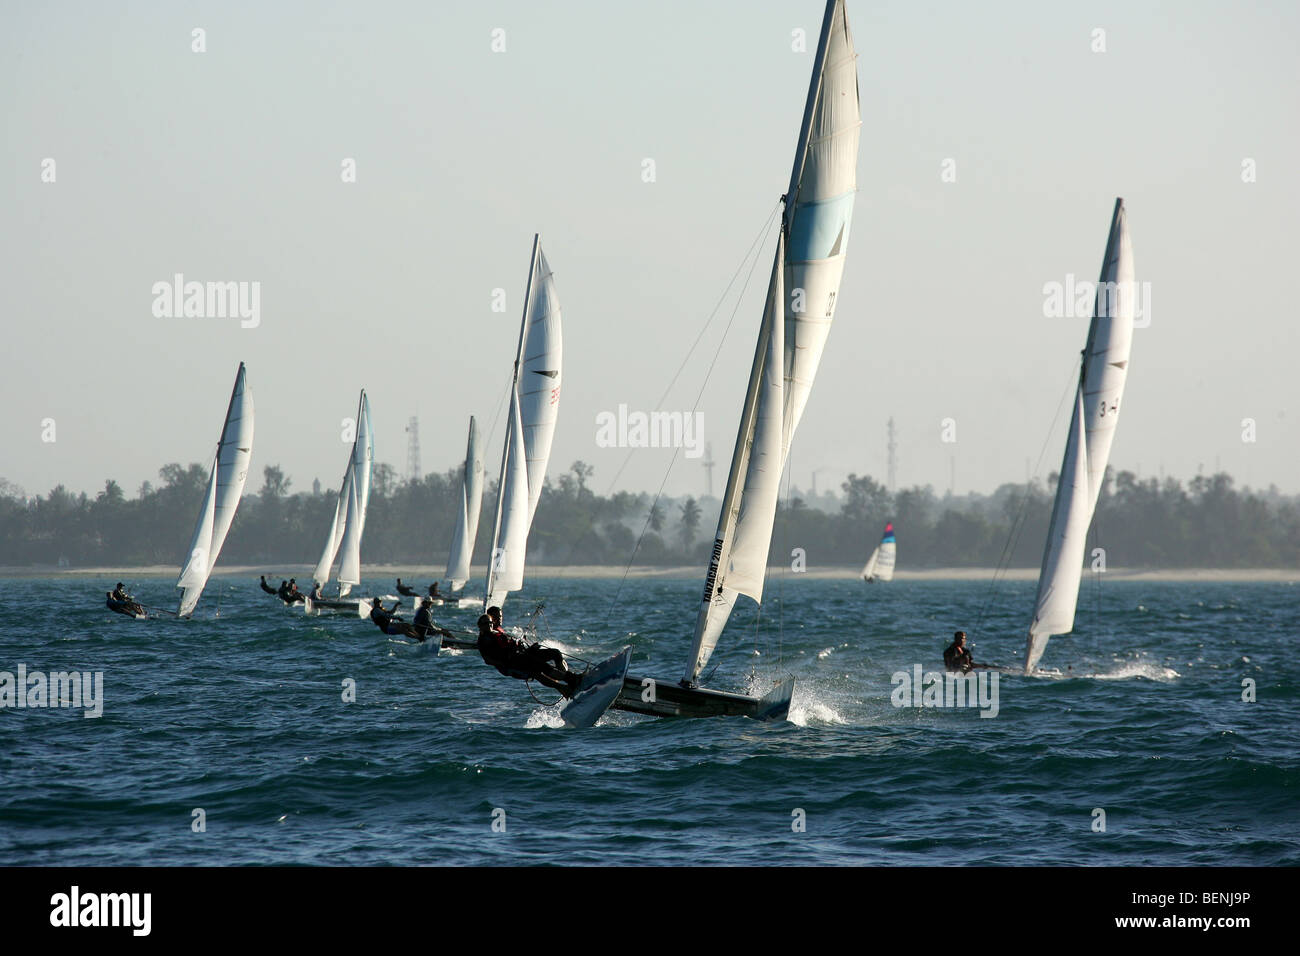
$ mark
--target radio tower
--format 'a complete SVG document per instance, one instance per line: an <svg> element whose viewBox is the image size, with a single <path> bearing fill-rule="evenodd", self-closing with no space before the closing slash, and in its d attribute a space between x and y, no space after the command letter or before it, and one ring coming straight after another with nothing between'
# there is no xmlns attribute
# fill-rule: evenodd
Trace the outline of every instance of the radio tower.
<svg viewBox="0 0 1300 956"><path fill-rule="evenodd" d="M707 473L707 487L708 495L711 497L713 493L712 476L715 463L712 457L711 448L711 443L706 443L705 457L702 463Z"/></svg>
<svg viewBox="0 0 1300 956"><path fill-rule="evenodd" d="M896 490L897 452L896 437L894 421L892 417L888 420L887 431L888 438L887 447L888 456L887 461L888 489L891 493Z"/></svg>
<svg viewBox="0 0 1300 956"><path fill-rule="evenodd" d="M418 416L412 416L409 420L406 429L408 436L407 478L410 483L418 483L421 478L420 448L418 430Z"/></svg>

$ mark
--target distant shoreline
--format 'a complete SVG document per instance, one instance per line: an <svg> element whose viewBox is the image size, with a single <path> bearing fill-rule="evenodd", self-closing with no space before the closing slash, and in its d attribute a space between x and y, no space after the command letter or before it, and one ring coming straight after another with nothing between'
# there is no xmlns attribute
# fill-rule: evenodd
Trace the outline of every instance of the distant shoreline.
<svg viewBox="0 0 1300 956"><path fill-rule="evenodd" d="M1259 569L1136 569L1111 568L1103 575L1110 580L1165 582L1269 582L1300 583L1300 569L1263 568ZM526 579L594 578L599 579L637 578L698 579L703 578L704 568L694 566L659 567L637 566L627 569L602 565L584 566L575 565L565 567L543 566L527 569ZM179 568L168 565L129 567L42 568L0 567L0 578L93 577L121 579L129 577L164 577L178 575ZM896 571L897 581L989 581L996 575L993 568L936 568ZM363 573L368 579L403 576L418 587L441 578L445 569L441 566L379 564L363 566ZM292 576L309 581L313 567L309 565L237 565L214 570L213 577L256 577L263 574L284 578ZM770 571L771 578L830 580L857 580L861 569L854 567L811 568L797 574L784 567L772 567ZM1038 579L1038 568L1011 568L998 575L1002 580L1031 581ZM473 568L475 578L482 580L484 568Z"/></svg>

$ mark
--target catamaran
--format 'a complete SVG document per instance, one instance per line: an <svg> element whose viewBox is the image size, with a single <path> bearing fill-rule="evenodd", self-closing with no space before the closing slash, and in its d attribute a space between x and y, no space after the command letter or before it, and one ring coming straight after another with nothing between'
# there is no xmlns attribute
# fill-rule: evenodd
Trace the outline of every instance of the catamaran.
<svg viewBox="0 0 1300 956"><path fill-rule="evenodd" d="M352 587L360 584L360 549L369 497L374 457L374 447L368 399L363 388L359 400L354 439L336 505L336 509L321 557L313 573L314 580L323 588L330 578L335 559L339 557L337 598L305 602L307 611L323 609L351 611L363 616L369 613L368 603L355 598L347 600Z"/></svg>
<svg viewBox="0 0 1300 956"><path fill-rule="evenodd" d="M1091 321L1074 398L1074 405L1042 563L1033 618L1029 628L1025 672L1031 674L1042 656L1050 636L1069 633L1073 627L1082 573L1086 538L1105 475L1127 375L1134 324L1136 288L1132 251L1123 201L1120 197L1115 205Z"/></svg>
<svg viewBox="0 0 1300 956"><path fill-rule="evenodd" d="M788 715L795 678L775 679L767 692L758 697L707 689L698 684L740 594L761 603L781 476L820 361L834 313L843 273L856 187L856 169L861 125L855 51L842 0L827 1L777 242L777 247L731 466L685 673L680 683L626 676L613 708L651 715L700 717L738 714L760 719L783 719Z"/></svg>
<svg viewBox="0 0 1300 956"><path fill-rule="evenodd" d="M527 539L545 480L556 423L561 386L562 354L561 315L554 277L540 246L540 237L535 235L509 399L509 411L503 448L489 564L483 606L502 606L508 593L522 588Z"/></svg>
<svg viewBox="0 0 1300 956"><path fill-rule="evenodd" d="M869 584L877 580L884 582L892 581L896 560L896 541L892 521L886 525L881 541L873 551L861 573L862 579Z"/></svg>
<svg viewBox="0 0 1300 956"><path fill-rule="evenodd" d="M192 615L216 562L236 513L248 474L254 430L254 407L251 392L247 387L245 364L240 362L212 466L204 500L189 547L188 557L175 586L182 591L176 616L187 618Z"/></svg>

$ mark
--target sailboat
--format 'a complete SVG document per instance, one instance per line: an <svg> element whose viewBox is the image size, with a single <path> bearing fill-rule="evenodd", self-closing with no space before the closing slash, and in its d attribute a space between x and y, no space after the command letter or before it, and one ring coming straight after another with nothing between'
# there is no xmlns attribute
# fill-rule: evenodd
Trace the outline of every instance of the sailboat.
<svg viewBox="0 0 1300 956"><path fill-rule="evenodd" d="M452 593L460 591L466 584L470 576L470 566L480 516L484 477L484 466L475 418L471 416L466 456L462 477L462 492L445 575ZM444 599L444 603L455 603L455 596Z"/></svg>
<svg viewBox="0 0 1300 956"><path fill-rule="evenodd" d="M820 34L768 287L768 291L719 520L684 676L680 682L655 681L626 675L614 708L651 715L700 717L736 714L761 719L782 719L789 713L794 677L777 680L763 696L750 696L706 689L698 683L740 595L761 603L781 476L825 346L842 277L855 197L860 118L855 52L842 0L828 0Z"/></svg>
<svg viewBox="0 0 1300 956"><path fill-rule="evenodd" d="M323 587L329 581L336 555L339 559L338 576L338 599L308 601L307 610L325 609L354 611L363 616L369 612L369 607L357 599L344 600L354 586L360 584L360 549L369 497L374 456L374 446L368 398L362 388L359 400L354 441L348 460L338 498L334 515L321 557L313 573L314 580Z"/></svg>
<svg viewBox="0 0 1300 956"><path fill-rule="evenodd" d="M562 354L561 313L553 275L540 246L540 237L535 235L509 399L509 410L503 449L484 606L502 606L508 593L522 588L527 539L545 480L556 423L561 386Z"/></svg>
<svg viewBox="0 0 1300 956"><path fill-rule="evenodd" d="M862 571L861 576L864 581L871 583L877 580L884 582L892 581L896 560L896 542L892 522L886 524L880 543L873 551Z"/></svg>
<svg viewBox="0 0 1300 956"><path fill-rule="evenodd" d="M187 560L179 575L176 586L181 592L176 616L187 618L192 615L216 562L236 513L248 474L254 430L254 407L251 392L247 387L245 364L240 362L212 466L206 492L189 547Z"/></svg>
<svg viewBox="0 0 1300 956"><path fill-rule="evenodd" d="M1050 522L1027 645L1025 673L1031 673L1042 656L1050 636L1069 633L1073 628L1085 550L1085 541L1105 475L1127 375L1136 306L1136 290L1132 250L1122 197L1115 204L1099 285L1074 398L1072 417Z"/></svg>

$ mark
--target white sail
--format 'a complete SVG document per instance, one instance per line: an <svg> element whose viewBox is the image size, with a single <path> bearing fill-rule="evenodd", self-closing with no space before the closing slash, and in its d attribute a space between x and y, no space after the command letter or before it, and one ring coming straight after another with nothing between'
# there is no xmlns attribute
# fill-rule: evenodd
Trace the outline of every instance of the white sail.
<svg viewBox="0 0 1300 956"><path fill-rule="evenodd" d="M863 580L873 580L875 568L879 557L881 547L877 546L872 552L860 575Z"/></svg>
<svg viewBox="0 0 1300 956"><path fill-rule="evenodd" d="M553 276L544 254L538 244L537 259L524 335L523 361L517 385L524 448L526 452L528 487L528 519L531 524L543 489L557 418L561 384L562 358L561 314Z"/></svg>
<svg viewBox="0 0 1300 956"><path fill-rule="evenodd" d="M780 477L820 361L834 313L846 253L855 192L860 119L855 53L842 0L828 0L794 161L774 266L731 468L685 676L687 683L695 683L709 659L740 593L761 602L766 559L770 545Z"/></svg>
<svg viewBox="0 0 1300 956"><path fill-rule="evenodd" d="M453 591L460 590L468 581L470 574L470 566L480 514L484 473L484 467L475 419L471 416L466 458L463 471L460 507L450 549L446 575Z"/></svg>
<svg viewBox="0 0 1300 956"><path fill-rule="evenodd" d="M867 581L878 580L887 582L892 580L896 559L896 542L892 522L886 525L880 544L873 551L861 573L861 577Z"/></svg>
<svg viewBox="0 0 1300 956"><path fill-rule="evenodd" d="M329 533L327 537L322 555L313 573L313 579L322 586L329 580L332 567L342 540L346 516L348 499L351 493L351 460L345 471L336 503L336 507Z"/></svg>
<svg viewBox="0 0 1300 956"><path fill-rule="evenodd" d="M513 396L507 428L508 435L502 492L499 496L501 503L499 535L494 545L490 559L486 606L501 606L509 592L522 588L529 523L528 484L523 432L518 411L518 396Z"/></svg>
<svg viewBox="0 0 1300 956"><path fill-rule="evenodd" d="M1044 556L1034 614L1027 643L1026 672L1031 671L1041 657L1050 635L1069 633L1073 629L1086 539L1107 468L1127 375L1136 308L1136 280L1123 200L1116 200L1081 371L1080 382Z"/></svg>
<svg viewBox="0 0 1300 956"><path fill-rule="evenodd" d="M814 72L787 200L785 221L787 229L785 399L783 452L788 455L793 435L802 416L827 341L843 273L856 191L856 174L861 123L855 51L843 0L832 0L827 4L822 41L824 49L820 77Z"/></svg>
<svg viewBox="0 0 1300 956"><path fill-rule="evenodd" d="M1127 375L1136 309L1136 284L1131 240L1128 232L1123 201L1120 197L1115 205L1084 361L1084 398L1090 493L1094 506L1100 492L1120 412L1121 401Z"/></svg>
<svg viewBox="0 0 1300 956"><path fill-rule="evenodd" d="M360 549L368 504L374 455L374 448L368 399L363 388L360 397L357 420L357 431L350 464L351 477L344 531L340 549L340 566L339 571L340 595L346 595L351 587L360 583Z"/></svg>
<svg viewBox="0 0 1300 956"><path fill-rule="evenodd" d="M540 236L535 236L510 395L511 405L503 451L485 601L488 606L503 604L507 592L522 588L528 534L544 484L558 408L562 357L560 313L553 276L540 246Z"/></svg>
<svg viewBox="0 0 1300 956"><path fill-rule="evenodd" d="M180 603L180 615L191 612L210 573L210 559L216 507L216 461L214 457L202 505L190 543L187 560L180 574L176 587L184 590Z"/></svg>
<svg viewBox="0 0 1300 956"><path fill-rule="evenodd" d="M784 323L780 314L782 306L783 242L780 236L770 279L767 301L726 490L724 494L714 548L699 611L687 680L694 681L707 663L740 593L760 602L778 497L782 462L784 387Z"/></svg>
<svg viewBox="0 0 1300 956"><path fill-rule="evenodd" d="M1033 620L1030 627L1027 651L1026 672L1031 671L1040 658L1051 635L1067 633L1072 630L1081 576L1087 531L1092 517L1089 486L1086 442L1083 425L1084 409L1081 390L1077 390L1075 405L1054 504L1039 581Z"/></svg>
<svg viewBox="0 0 1300 956"><path fill-rule="evenodd" d="M220 552L235 516L248 474L254 430L254 407L251 392L247 387L245 365L240 363L211 471L204 503L197 521L186 563L176 583L182 591L177 614L186 617L193 612Z"/></svg>

